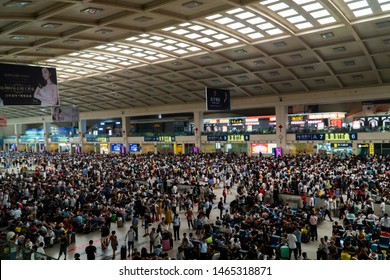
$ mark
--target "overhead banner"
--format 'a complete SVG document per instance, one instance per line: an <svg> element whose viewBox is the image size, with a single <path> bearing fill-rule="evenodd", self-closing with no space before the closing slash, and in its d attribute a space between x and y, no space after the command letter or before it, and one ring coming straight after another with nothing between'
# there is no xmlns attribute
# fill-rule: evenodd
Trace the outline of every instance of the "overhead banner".
<svg viewBox="0 0 390 280"><path fill-rule="evenodd" d="M59 105L59 94L57 84L57 76L55 68L33 66L6 64L0 64L0 105L30 105L53 106Z"/></svg>
<svg viewBox="0 0 390 280"><path fill-rule="evenodd" d="M79 120L79 109L78 107L68 106L55 106L57 107L52 107L51 114L52 118L52 122L78 122Z"/></svg>
<svg viewBox="0 0 390 280"><path fill-rule="evenodd" d="M8 125L7 124L6 115L4 114L0 114L0 127L4 127Z"/></svg>
<svg viewBox="0 0 390 280"><path fill-rule="evenodd" d="M382 100L366 101L362 102L362 106L363 112L365 116L385 115L386 115L390 114L390 99L386 99L388 100Z"/></svg>
<svg viewBox="0 0 390 280"><path fill-rule="evenodd" d="M225 89L206 88L206 104L207 110L216 110L229 111L230 109L230 91Z"/></svg>

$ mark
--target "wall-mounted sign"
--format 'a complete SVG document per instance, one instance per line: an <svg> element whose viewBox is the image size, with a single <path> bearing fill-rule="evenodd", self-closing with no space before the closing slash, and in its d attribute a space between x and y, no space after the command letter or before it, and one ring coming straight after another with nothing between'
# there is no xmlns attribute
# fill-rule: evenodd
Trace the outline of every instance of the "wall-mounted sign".
<svg viewBox="0 0 390 280"><path fill-rule="evenodd" d="M345 148L352 147L352 143L332 143L332 145L330 145L334 148Z"/></svg>
<svg viewBox="0 0 390 280"><path fill-rule="evenodd" d="M174 136L145 136L144 138L144 142L174 142L176 141L176 137Z"/></svg>
<svg viewBox="0 0 390 280"><path fill-rule="evenodd" d="M304 116L302 115L298 115L294 116L291 116L291 121L304 121Z"/></svg>
<svg viewBox="0 0 390 280"><path fill-rule="evenodd" d="M234 142L250 141L248 140L250 139L249 135L228 135L228 137L227 141Z"/></svg>
<svg viewBox="0 0 390 280"><path fill-rule="evenodd" d="M69 137L57 136L52 136L51 138L51 142L54 143L66 143L70 141Z"/></svg>
<svg viewBox="0 0 390 280"><path fill-rule="evenodd" d="M236 118L234 119L230 119L230 124L234 126L235 125L244 125L244 119L240 118Z"/></svg>
<svg viewBox="0 0 390 280"><path fill-rule="evenodd" d="M216 142L223 141L227 141L228 137L227 135L207 135L207 141L218 141Z"/></svg>
<svg viewBox="0 0 390 280"><path fill-rule="evenodd" d="M358 144L358 148L369 148L370 146L370 144L366 143L368 144Z"/></svg>
<svg viewBox="0 0 390 280"><path fill-rule="evenodd" d="M86 137L86 142L98 142L102 143L109 142L110 138L108 137L102 137L97 135L93 135L87 134Z"/></svg>
<svg viewBox="0 0 390 280"><path fill-rule="evenodd" d="M308 133L304 134L296 134L296 140L299 141L310 141L308 140L316 141L325 141L340 140L347 141L358 140L358 138L357 133L337 133L319 134L315 134Z"/></svg>
<svg viewBox="0 0 390 280"><path fill-rule="evenodd" d="M358 139L357 134L358 133L329 133L325 135L325 140L356 140Z"/></svg>

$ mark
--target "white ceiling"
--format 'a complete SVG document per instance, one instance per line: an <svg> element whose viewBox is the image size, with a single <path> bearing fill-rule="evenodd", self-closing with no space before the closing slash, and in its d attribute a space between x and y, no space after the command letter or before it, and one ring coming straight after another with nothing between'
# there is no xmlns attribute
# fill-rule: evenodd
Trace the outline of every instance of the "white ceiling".
<svg viewBox="0 0 390 280"><path fill-rule="evenodd" d="M390 85L390 0L256 0L154 0L86 0L52 1L44 0L18 1L0 0L0 62L7 63L45 65L56 67L60 92L61 105L78 105L81 112L204 102L204 87L231 88L232 99L362 87ZM49 110L34 106L3 106L0 111L11 118L47 115ZM95 8L95 13L80 12L88 8Z"/></svg>

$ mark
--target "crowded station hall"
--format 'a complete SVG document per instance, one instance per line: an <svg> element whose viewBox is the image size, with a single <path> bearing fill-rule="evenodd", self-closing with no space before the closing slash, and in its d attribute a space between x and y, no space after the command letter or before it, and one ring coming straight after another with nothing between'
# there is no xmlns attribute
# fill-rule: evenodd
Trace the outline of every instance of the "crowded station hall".
<svg viewBox="0 0 390 280"><path fill-rule="evenodd" d="M390 260L390 73L389 69L390 15L390 0L252 0L94 1L0 0L0 241L0 260L375 260Z"/></svg>

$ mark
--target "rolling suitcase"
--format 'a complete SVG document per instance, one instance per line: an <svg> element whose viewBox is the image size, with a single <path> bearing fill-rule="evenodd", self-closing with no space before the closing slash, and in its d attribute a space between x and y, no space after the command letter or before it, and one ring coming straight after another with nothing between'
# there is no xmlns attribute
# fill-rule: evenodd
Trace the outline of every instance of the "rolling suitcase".
<svg viewBox="0 0 390 280"><path fill-rule="evenodd" d="M122 245L121 248L120 252L121 260L125 260L127 259L126 255L127 257L127 249L126 245Z"/></svg>
<svg viewBox="0 0 390 280"><path fill-rule="evenodd" d="M118 217L117 220L117 228L119 228L123 227L123 221L122 217Z"/></svg>
<svg viewBox="0 0 390 280"><path fill-rule="evenodd" d="M288 246L281 246L280 250L281 254L281 259L283 259L288 260L289 258L289 250Z"/></svg>
<svg viewBox="0 0 390 280"><path fill-rule="evenodd" d="M165 252L166 251L171 249L171 244L170 239L164 239L166 240L162 240L162 248Z"/></svg>

